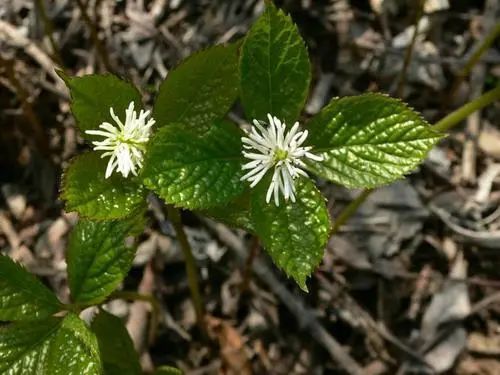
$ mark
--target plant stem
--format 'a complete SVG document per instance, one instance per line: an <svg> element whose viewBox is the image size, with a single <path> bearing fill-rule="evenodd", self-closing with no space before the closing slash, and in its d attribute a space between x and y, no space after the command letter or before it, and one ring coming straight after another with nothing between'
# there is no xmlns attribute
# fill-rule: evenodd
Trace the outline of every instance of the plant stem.
<svg viewBox="0 0 500 375"><path fill-rule="evenodd" d="M14 89L21 106L23 113L27 120L27 125L22 125L21 130L27 135L29 140L32 141L36 149L43 155L47 157L50 153L50 148L48 138L45 134L44 128L33 108L29 93L17 77L13 60L5 59L0 55L0 70L5 69L6 78L8 79Z"/></svg>
<svg viewBox="0 0 500 375"><path fill-rule="evenodd" d="M330 236L336 234L341 226L355 213L360 206L375 189L364 189L360 194L343 209L335 221L330 231Z"/></svg>
<svg viewBox="0 0 500 375"><path fill-rule="evenodd" d="M451 102L453 98L464 80L470 73L472 69L479 61L482 55L490 48L492 44L499 35L500 37L500 22L491 28L488 34L484 38L476 49L472 54L467 62L459 73L456 77L449 94L447 102Z"/></svg>
<svg viewBox="0 0 500 375"><path fill-rule="evenodd" d="M97 31L96 26L90 18L87 12L86 7L82 0L75 0L78 6L81 13L83 19L89 29L92 39L98 54L104 66L108 72L113 73L113 69L110 63L107 52L100 40Z"/></svg>
<svg viewBox="0 0 500 375"><path fill-rule="evenodd" d="M240 292L243 293L247 291L249 287L252 269L252 267L254 260L257 255L260 248L259 241L258 237L253 236L250 248L250 252L246 260L242 274L242 281L240 285Z"/></svg>
<svg viewBox="0 0 500 375"><path fill-rule="evenodd" d="M189 287L194 306L198 326L199 326L202 332L206 332L204 321L204 308L199 287L199 283L196 264L192 251L183 227L179 210L170 205L167 205L167 210L168 216L174 228L185 259L185 263Z"/></svg>
<svg viewBox="0 0 500 375"><path fill-rule="evenodd" d="M500 100L500 84L498 86L470 102L466 104L442 119L433 126L433 129L440 132L444 132L452 128L458 124L472 113L490 104L496 100ZM335 222L330 232L330 236L336 234L341 226L356 212L359 207L374 190L375 189L366 189L361 192L359 196L345 207L341 212Z"/></svg>
<svg viewBox="0 0 500 375"><path fill-rule="evenodd" d="M406 81L407 71L409 67L413 53L414 48L417 38L419 32L418 27L423 15L424 5L426 0L420 0L417 4L416 14L415 18L414 27L414 31L409 45L406 51L404 60L403 65L399 79L398 85L396 91L398 97L402 98L404 93L404 88Z"/></svg>
<svg viewBox="0 0 500 375"><path fill-rule="evenodd" d="M51 21L47 15L46 8L45 10L44 0L35 0L35 4L37 8L44 26L44 30L45 34L49 40L52 50L52 55L53 59L57 62L62 70L65 70L64 67L61 56L60 51L54 39L53 34L53 26Z"/></svg>
<svg viewBox="0 0 500 375"><path fill-rule="evenodd" d="M472 113L490 104L496 100L500 100L500 84L498 86L459 108L442 119L433 126L434 130L442 132L446 132L447 131L458 124Z"/></svg>
<svg viewBox="0 0 500 375"><path fill-rule="evenodd" d="M61 310L63 312L71 312L78 315L82 311L87 308L88 308L94 305L92 305L77 303L70 303L66 304L63 304Z"/></svg>
<svg viewBox="0 0 500 375"><path fill-rule="evenodd" d="M131 291L116 291L111 294L107 301L112 300L121 299L131 301L141 301L148 302L151 306L152 309L151 314L151 323L148 336L148 342L152 344L156 335L161 310L159 301L152 295L142 294L137 292Z"/></svg>

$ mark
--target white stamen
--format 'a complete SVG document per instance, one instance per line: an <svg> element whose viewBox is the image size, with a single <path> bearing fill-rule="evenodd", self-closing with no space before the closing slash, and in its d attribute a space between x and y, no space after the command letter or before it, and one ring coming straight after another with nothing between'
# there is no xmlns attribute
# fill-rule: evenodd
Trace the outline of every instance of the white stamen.
<svg viewBox="0 0 500 375"><path fill-rule="evenodd" d="M270 184L266 194L267 204L274 196L274 203L279 207L279 195L282 194L285 200L297 201L294 180L300 176L308 177L304 170L305 164L301 159L306 158L316 161L322 161L324 156L312 154L310 146L301 146L305 141L308 135L307 130L299 131L299 122L295 123L287 134L286 129L286 124L270 114L267 114L269 123L266 128L263 122L253 119L253 128L242 137L243 149L242 153L249 161L241 167L247 172L241 179L250 182L250 187L255 187L262 179L269 170L274 169Z"/></svg>
<svg viewBox="0 0 500 375"><path fill-rule="evenodd" d="M147 120L150 112L141 110L138 115L134 108L134 103L132 100L125 112L125 125L110 107L110 115L116 124L116 126L108 122L104 122L99 125L99 130L86 130L87 134L104 137L104 141L92 141L94 151L107 151L101 155L102 158L110 156L105 173L105 178L109 178L115 170L127 178L130 173L137 175L138 171L142 166L145 145L148 141L151 134L151 127L155 124L155 120L151 118Z"/></svg>

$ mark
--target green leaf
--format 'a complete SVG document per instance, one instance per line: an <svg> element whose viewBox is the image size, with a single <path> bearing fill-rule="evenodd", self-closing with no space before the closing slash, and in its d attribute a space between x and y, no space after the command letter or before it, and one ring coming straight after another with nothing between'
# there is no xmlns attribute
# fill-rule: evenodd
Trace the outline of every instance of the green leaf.
<svg viewBox="0 0 500 375"><path fill-rule="evenodd" d="M37 279L20 265L8 257L0 254L0 321L36 320L45 318L52 315L60 310L61 305L55 295Z"/></svg>
<svg viewBox="0 0 500 375"><path fill-rule="evenodd" d="M58 318L49 318L43 321L29 322L22 322L0 327L0 373L7 375L79 375L83 374L90 375L102 374L96 339L81 320L73 314L69 314L64 319Z"/></svg>
<svg viewBox="0 0 500 375"><path fill-rule="evenodd" d="M157 368L153 375L182 375L183 373L182 371L174 367L168 366L162 366L158 368Z"/></svg>
<svg viewBox="0 0 500 375"><path fill-rule="evenodd" d="M58 330L62 321L58 318L50 318L43 321L37 322L22 322L0 327L0 373L11 375L27 375L38 374L42 375L46 374L45 369L50 345Z"/></svg>
<svg viewBox="0 0 500 375"><path fill-rule="evenodd" d="M257 234L275 263L294 279L303 290L307 291L306 279L320 262L323 256L324 249L327 242L330 226L330 221L324 198L309 179L305 178L296 179L296 202L283 202L277 207L274 202L266 203L265 198L267 189L269 185L269 178L265 178L252 192L251 209L251 218Z"/></svg>
<svg viewBox="0 0 500 375"><path fill-rule="evenodd" d="M130 269L135 253L135 247L125 245L125 240L135 228L136 223L128 221L98 221L80 220L70 235L67 257L69 285L73 301L78 303L95 304L102 302L119 285Z"/></svg>
<svg viewBox="0 0 500 375"><path fill-rule="evenodd" d="M107 163L107 159L101 159L99 152L88 152L73 159L65 173L62 184L61 198L66 201L66 211L77 211L83 217L99 220L108 220L126 217L145 207L145 190L136 177L125 178L114 172L107 180L104 176Z"/></svg>
<svg viewBox="0 0 500 375"><path fill-rule="evenodd" d="M218 45L191 55L176 68L168 73L167 77L160 87L158 96L155 103L153 113L159 127L173 123L180 124L190 128L205 131L215 120L219 120L226 114L238 96L238 48L241 43L235 43L227 46Z"/></svg>
<svg viewBox="0 0 500 375"><path fill-rule="evenodd" d="M92 323L91 328L97 337L105 374L108 375L139 375L142 373L138 355L134 348L133 343L121 319L113 315L101 310Z"/></svg>
<svg viewBox="0 0 500 375"><path fill-rule="evenodd" d="M184 131L182 127L170 126L161 129L151 141L142 174L144 184L155 192L169 203L185 208L196 209L203 209L228 203L245 190L246 184L240 180L242 173L241 139L242 131L232 124L225 122L216 122L204 136L197 136L189 132Z"/></svg>
<svg viewBox="0 0 500 375"><path fill-rule="evenodd" d="M68 314L63 320L61 325L53 339L49 348L46 369L46 373L52 375L61 375L102 374L102 368L97 340L95 336L87 327L83 321L73 314Z"/></svg>
<svg viewBox="0 0 500 375"><path fill-rule="evenodd" d="M124 81L113 75L109 74L104 75L87 75L80 77L64 77L71 94L71 109L84 138L89 139L96 139L96 137L85 134L85 130L97 129L102 122L108 122L113 123L110 113L111 106L117 116L124 119L126 109L129 105L131 101L134 101L136 109L141 108L141 96L137 89L131 83Z"/></svg>
<svg viewBox="0 0 500 375"><path fill-rule="evenodd" d="M419 115L400 101L381 94L366 94L364 95L335 99L310 121L307 127L310 133L308 143L313 146L316 154L323 153L326 159L322 162L308 162L310 170L327 179L351 188L374 187L397 180L414 169L425 157L428 152L441 138Z"/></svg>
<svg viewBox="0 0 500 375"><path fill-rule="evenodd" d="M249 232L255 232L250 216L250 194L246 193L239 196L227 204L221 206L213 207L199 212L201 215L210 217L216 220L224 223L230 226L244 229Z"/></svg>
<svg viewBox="0 0 500 375"><path fill-rule="evenodd" d="M311 74L307 50L296 26L289 17L276 7L269 1L265 11L252 27L248 33L241 50L240 69L241 99L247 118L252 119L265 120L268 112L289 124L293 123L297 118L307 98Z"/></svg>

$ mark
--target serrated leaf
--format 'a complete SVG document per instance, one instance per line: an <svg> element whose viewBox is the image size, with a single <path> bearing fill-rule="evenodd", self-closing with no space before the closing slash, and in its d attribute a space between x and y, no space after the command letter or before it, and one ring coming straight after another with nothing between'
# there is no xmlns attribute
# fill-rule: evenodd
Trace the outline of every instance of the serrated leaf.
<svg viewBox="0 0 500 375"><path fill-rule="evenodd" d="M249 232L254 232L253 224L252 224L250 216L250 193L245 193L227 204L210 208L199 212L204 216L207 216L233 227L242 228Z"/></svg>
<svg viewBox="0 0 500 375"><path fill-rule="evenodd" d="M42 321L14 323L0 328L0 373L7 375L79 375L83 374L92 375L102 374L96 339L76 315L70 314L63 319L59 318L49 318Z"/></svg>
<svg viewBox="0 0 500 375"><path fill-rule="evenodd" d="M83 217L99 220L107 220L123 218L144 208L146 204L145 199L146 191L136 177L123 178L119 173L112 174L109 178L105 179L105 171L108 160L100 158L100 152L88 152L73 159L64 174L61 192L61 197L66 203L66 211L77 211Z"/></svg>
<svg viewBox="0 0 500 375"><path fill-rule="evenodd" d="M73 314L69 314L63 319L62 323L53 339L49 348L46 369L46 373L52 375L61 375L102 374L102 368L97 340L94 334L88 328L83 321Z"/></svg>
<svg viewBox="0 0 500 375"><path fill-rule="evenodd" d="M218 45L191 55L176 68L168 73L167 77L160 87L158 96L154 106L154 117L160 127L172 123L181 124L189 128L204 131L216 120L221 119L228 111L238 96L238 48L241 43L235 43L227 46Z"/></svg>
<svg viewBox="0 0 500 375"><path fill-rule="evenodd" d="M104 369L105 375L139 375L142 373L138 355L134 348L133 343L124 324L118 317L101 310L97 316L93 320L91 327L97 338Z"/></svg>
<svg viewBox="0 0 500 375"><path fill-rule="evenodd" d="M33 320L42 319L52 315L60 310L61 305L54 293L20 265L8 257L0 254L0 321L10 321Z"/></svg>
<svg viewBox="0 0 500 375"><path fill-rule="evenodd" d="M130 269L135 253L135 247L125 245L125 239L135 227L135 222L127 221L98 221L80 220L71 233L69 240L67 257L69 285L73 302L88 304L97 304L103 301L119 285Z"/></svg>
<svg viewBox="0 0 500 375"><path fill-rule="evenodd" d="M216 122L204 136L197 136L192 133L184 131L182 127L170 126L161 129L151 141L142 174L144 184L169 203L185 208L194 209L203 209L227 203L243 192L247 185L240 180L242 160L241 151L241 130L232 124L225 122Z"/></svg>
<svg viewBox="0 0 500 375"><path fill-rule="evenodd" d="M137 89L130 83L110 74L103 75L87 75L80 77L65 77L65 81L71 93L71 109L83 137L87 139L95 139L95 136L85 135L85 130L97 129L102 122L113 122L110 113L111 106L116 114L119 118L125 115L125 111L132 100L135 104L135 108L141 108L141 96Z"/></svg>
<svg viewBox="0 0 500 375"><path fill-rule="evenodd" d="M265 248L277 265L284 270L286 274L292 277L302 289L307 291L306 279L320 262L323 256L325 246L327 242L330 226L330 221L324 198L309 179L305 178L296 179L296 202L282 202L278 207L272 202L266 203L265 199L268 186L269 178L265 178L252 192L251 205L251 216L254 227Z"/></svg>
<svg viewBox="0 0 500 375"><path fill-rule="evenodd" d="M0 327L0 373L11 375L21 375L44 374L49 348L52 340L61 324L61 319L55 318L51 318L38 322L24 322L12 324L8 326Z"/></svg>
<svg viewBox="0 0 500 375"><path fill-rule="evenodd" d="M325 161L308 164L310 170L327 179L351 188L374 187L397 180L414 169L425 157L427 153L441 138L419 115L400 101L381 94L366 94L364 95L335 99L308 123L307 128L310 132L308 143L313 146L316 154L324 153Z"/></svg>
<svg viewBox="0 0 500 375"><path fill-rule="evenodd" d="M310 81L310 65L307 50L296 26L289 17L275 7L272 3L268 2L264 13L254 24L248 33L242 46L240 64L241 100L248 119L266 120L267 112L290 124L296 120L307 98Z"/></svg>

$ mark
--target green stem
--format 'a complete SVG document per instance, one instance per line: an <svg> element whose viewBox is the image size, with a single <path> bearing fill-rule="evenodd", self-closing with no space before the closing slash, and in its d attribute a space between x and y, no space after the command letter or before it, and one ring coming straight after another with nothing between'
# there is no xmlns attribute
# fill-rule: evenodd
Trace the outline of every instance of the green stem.
<svg viewBox="0 0 500 375"><path fill-rule="evenodd" d="M330 236L336 234L341 226L346 223L349 218L355 213L360 206L375 189L365 189L352 201L343 209L335 221L330 231Z"/></svg>
<svg viewBox="0 0 500 375"><path fill-rule="evenodd" d="M185 259L185 264L189 287L194 306L198 326L199 326L203 333L206 331L204 321L204 307L199 287L199 283L196 264L192 251L183 227L179 210L170 205L167 205L167 210L168 216L174 228Z"/></svg>
<svg viewBox="0 0 500 375"><path fill-rule="evenodd" d="M66 311L71 312L76 314L80 314L80 312L87 308L88 308L94 305L92 305L79 303L70 303L66 304L63 304L61 310L62 311Z"/></svg>
<svg viewBox="0 0 500 375"><path fill-rule="evenodd" d="M433 126L433 129L440 132L445 132L457 125L475 111L479 110L497 100L500 100L500 84L498 86L470 102L466 104L442 119ZM346 207L341 212L335 221L330 233L330 236L336 234L341 226L356 212L359 207L374 190L372 189L364 189L361 194Z"/></svg>
<svg viewBox="0 0 500 375"><path fill-rule="evenodd" d="M249 290L250 283L253 263L258 253L260 247L259 244L259 240L257 236L253 236L252 241L250 248L250 252L246 261L244 267L242 274L242 281L240 285L240 292L243 293Z"/></svg>
<svg viewBox="0 0 500 375"><path fill-rule="evenodd" d="M44 4L43 0L36 0L35 4L39 12L42 21L44 26L44 31L50 43L52 50L52 55L53 59L57 62L62 70L65 70L62 60L61 56L60 51L54 39L53 34L53 26L51 21L47 15Z"/></svg>
<svg viewBox="0 0 500 375"><path fill-rule="evenodd" d="M434 130L441 132L445 132L458 124L472 113L479 110L495 101L500 99L500 84L497 87L489 91L461 107L448 115L438 122L433 126Z"/></svg>
<svg viewBox="0 0 500 375"><path fill-rule="evenodd" d="M414 31L409 45L406 51L404 60L396 92L398 97L402 98L404 93L404 88L406 81L407 71L410 64L418 34L419 33L418 28L419 24L424 12L424 5L426 0L420 0L417 5L417 11L414 24Z"/></svg>
<svg viewBox="0 0 500 375"><path fill-rule="evenodd" d="M492 28L477 48L472 54L467 62L459 73L458 73L450 91L449 96L448 102L451 102L457 91L460 86L466 77L469 75L473 68L479 61L481 57L491 46L497 37L500 36L500 21Z"/></svg>
<svg viewBox="0 0 500 375"><path fill-rule="evenodd" d="M101 42L99 38L96 26L89 16L87 12L86 6L83 2L83 0L75 0L78 6L82 17L88 28L92 39L102 63L108 72L113 73L113 69L110 63L107 52L105 48Z"/></svg>

